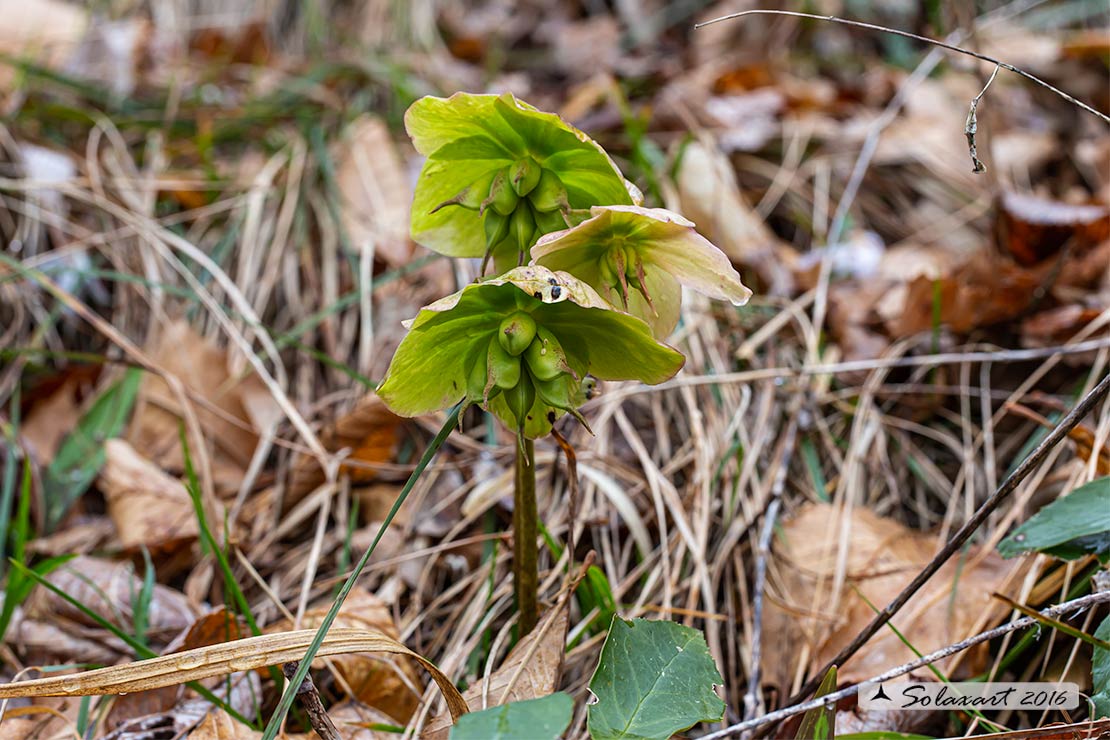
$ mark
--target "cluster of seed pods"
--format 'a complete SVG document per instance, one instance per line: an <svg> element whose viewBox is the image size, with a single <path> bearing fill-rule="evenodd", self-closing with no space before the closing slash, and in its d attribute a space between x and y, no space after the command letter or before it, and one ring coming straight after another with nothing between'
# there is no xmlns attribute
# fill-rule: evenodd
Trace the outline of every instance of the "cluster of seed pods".
<svg viewBox="0 0 1110 740"><path fill-rule="evenodd" d="M544 234L563 229L571 225L568 219L570 211L566 188L554 172L544 168L531 157L526 156L507 166L487 172L456 195L435 208L432 213L448 206L457 206L478 211L483 220L486 245L486 253L482 268L483 275L489 258L495 253L517 253L517 264L524 264L530 247Z"/></svg>
<svg viewBox="0 0 1110 740"><path fill-rule="evenodd" d="M545 407L570 413L584 422L576 409L584 402L582 380L569 365L564 351L557 337L543 326L539 326L529 312L521 310L506 316L489 342L485 356L479 353L469 371L468 398L471 402L488 404L489 400L500 394L520 427L538 399Z"/></svg>

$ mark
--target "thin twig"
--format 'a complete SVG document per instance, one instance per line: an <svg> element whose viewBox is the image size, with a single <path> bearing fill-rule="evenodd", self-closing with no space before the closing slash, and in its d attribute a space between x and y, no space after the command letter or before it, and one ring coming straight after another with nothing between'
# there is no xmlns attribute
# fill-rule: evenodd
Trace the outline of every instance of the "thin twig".
<svg viewBox="0 0 1110 740"><path fill-rule="evenodd" d="M821 677L833 666L843 666L874 634L880 630L971 536L987 518L1043 460L1048 454L1110 391L1110 374L1107 374L1042 441L1002 483L992 495L952 537L923 570L844 648L806 682L796 694L785 702L788 706L803 699L816 689Z"/></svg>
<svg viewBox="0 0 1110 740"><path fill-rule="evenodd" d="M979 102L996 77L1000 68L996 66L983 88L971 101L967 118L965 124L965 135L967 139L969 151L973 164L973 173L979 173L985 172L986 168L977 155L976 135L978 130L977 109Z"/></svg>
<svg viewBox="0 0 1110 740"><path fill-rule="evenodd" d="M1098 111L1039 78L1015 66L989 56L941 41L893 28L838 17L783 10L755 9L730 14L697 24L694 28L699 28L722 21L739 18L744 16L758 14L791 16L838 23L901 36L976 58L993 64L1025 78L1051 91L1062 98L1110 124L1110 117Z"/></svg>
<svg viewBox="0 0 1110 740"><path fill-rule="evenodd" d="M297 696L308 717L311 727L322 740L342 740L342 737L328 715L318 691L310 677L306 677L296 691ZM283 664L283 672L287 679L293 678L299 666L297 662L291 662Z"/></svg>
<svg viewBox="0 0 1110 740"><path fill-rule="evenodd" d="M863 685L885 682L936 662L973 646L1021 629L1038 625L1038 620L1031 617L1023 617L1009 623L976 635L892 669L867 680L809 701L784 708L757 718L741 722L719 731L702 736L699 740L716 740L720 738L732 737L744 731L777 722L827 704L836 702L856 694ZM1043 618L1052 618L1100 604L1110 602L1110 592L1099 592L1084 596L1044 610L1039 615Z"/></svg>
<svg viewBox="0 0 1110 740"><path fill-rule="evenodd" d="M747 691L744 697L744 716L745 720L754 718L761 707L760 674L763 606L763 593L766 579L767 561L770 554L772 536L782 502L782 497L792 456L795 449L800 416L803 412L797 404L791 414L784 433L781 456L770 493L771 500L766 510L763 527L758 544L753 587L751 666Z"/></svg>

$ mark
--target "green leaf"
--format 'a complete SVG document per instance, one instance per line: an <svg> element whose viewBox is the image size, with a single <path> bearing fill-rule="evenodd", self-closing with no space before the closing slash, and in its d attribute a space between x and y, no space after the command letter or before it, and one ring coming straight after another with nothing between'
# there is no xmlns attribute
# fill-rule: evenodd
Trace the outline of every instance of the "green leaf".
<svg viewBox="0 0 1110 740"><path fill-rule="evenodd" d="M1110 551L1110 477L1102 477L1078 488L1068 495L1045 506L998 545L999 553L1007 559L1028 551L1046 552L1068 560L1087 553L1101 554Z"/></svg>
<svg viewBox="0 0 1110 740"><path fill-rule="evenodd" d="M615 205L593 207L590 218L572 228L543 236L530 251L536 264L572 274L587 283L612 304L620 306L649 323L658 337L665 337L674 329L679 317L681 284L717 300L727 300L738 306L746 303L751 294L726 255L696 231L692 222L671 211L633 206Z"/></svg>
<svg viewBox="0 0 1110 740"><path fill-rule="evenodd" d="M63 441L54 459L49 466L44 477L44 494L47 530L51 531L60 523L69 509L94 481L105 461L104 441L120 434L133 406L142 375L142 370L131 367L120 381L114 384L98 398L79 421L76 427Z"/></svg>
<svg viewBox="0 0 1110 740"><path fill-rule="evenodd" d="M1094 647L1092 658L1092 687L1093 717L1110 717L1110 651L1099 647ZM1094 634L1095 637L1105 641L1110 641L1110 615L1101 622Z"/></svg>
<svg viewBox="0 0 1110 740"><path fill-rule="evenodd" d="M639 192L625 180L614 163L597 143L553 114L541 112L506 93L500 96L457 93L449 98L425 97L415 102L405 114L405 126L417 150L427 157L416 187L411 215L412 238L418 243L441 254L458 257L482 257L487 249L482 219L477 211L459 207L447 207L431 212L478 181L526 156L558 177L566 191L569 208L582 210L595 205L630 204L638 202Z"/></svg>
<svg viewBox="0 0 1110 740"><path fill-rule="evenodd" d="M804 716L794 740L832 740L835 736L835 721L836 707L834 702L820 707L816 707L807 711ZM836 666L832 666L827 672L817 690L814 698L819 698L831 693L836 689L837 681L837 671Z"/></svg>
<svg viewBox="0 0 1110 740"><path fill-rule="evenodd" d="M605 641L598 666L589 687L598 700L588 708L588 728L593 740L635 739L640 740L663 740L702 721L719 721L723 716L725 706L712 687L724 683L700 631L670 622L635 619L627 621L616 617Z"/></svg>
<svg viewBox="0 0 1110 740"><path fill-rule="evenodd" d="M463 715L452 729L449 736L450 740L557 740L569 725L572 717L573 705L571 697L564 693L558 692L541 698L514 702Z"/></svg>

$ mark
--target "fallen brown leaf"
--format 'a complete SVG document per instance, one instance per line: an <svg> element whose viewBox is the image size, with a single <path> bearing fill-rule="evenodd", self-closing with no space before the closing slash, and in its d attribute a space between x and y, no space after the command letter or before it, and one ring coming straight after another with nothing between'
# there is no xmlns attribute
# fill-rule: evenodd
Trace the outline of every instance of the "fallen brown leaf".
<svg viewBox="0 0 1110 740"><path fill-rule="evenodd" d="M403 162L386 124L377 117L366 115L352 124L334 155L338 164L336 178L340 197L342 221L352 247L356 252L373 243L375 257L392 266L404 265L411 258L413 246L408 233L410 206L412 195Z"/></svg>
<svg viewBox="0 0 1110 740"><path fill-rule="evenodd" d="M810 504L783 524L783 536L776 539L774 578L766 615L764 667L768 681L788 693L802 655L810 666L823 665L867 625L875 614L868 601L877 609L887 605L930 560L940 545L934 535L914 531L863 508L853 508L848 519L832 504ZM892 623L918 651L927 652L948 645L977 632L1006 610L990 597L991 591L1008 590L1024 564L1004 562L995 552L974 547L958 560L950 559L917 595L911 605L893 618ZM842 682L857 682L917 657L891 629L880 631L837 674ZM978 671L984 664L986 644L937 665L954 679ZM844 585L838 593L831 593L837 574L840 542L848 541L843 568Z"/></svg>
<svg viewBox="0 0 1110 740"><path fill-rule="evenodd" d="M183 320L165 326L160 337L148 351L154 362L179 378L194 393L204 398L220 410L219 414L197 406L197 417L212 447L211 456L215 484L221 492L235 492L257 445L259 429L243 399L250 396L254 408L268 393L262 381L253 374L241 380L230 373L227 353L201 337ZM135 413L126 438L129 443L163 469L180 472L184 469L180 435L182 420L178 400L163 379L153 374L146 374L142 382ZM271 408L277 407L271 397Z"/></svg>
<svg viewBox="0 0 1110 740"><path fill-rule="evenodd" d="M369 394L360 400L352 410L339 418L320 434L321 441L330 452L336 452L345 448L351 450L340 470L350 476L354 483L365 483L377 479L376 472L360 465L386 462L393 459L402 420L390 411L376 394ZM296 457L289 491L285 498L285 508L291 506L325 481L324 474L315 458L307 454Z"/></svg>
<svg viewBox="0 0 1110 740"><path fill-rule="evenodd" d="M142 580L134 571L130 562L117 562L93 557L81 556L66 563L46 577L50 582L92 611L111 621L127 629L133 622L133 595L142 591ZM148 638L152 644L163 645L194 622L197 608L181 593L167 586L155 583L147 612ZM107 645L115 641L72 605L47 589L36 588L26 603L26 614L33 619L60 620L103 637Z"/></svg>
<svg viewBox="0 0 1110 740"><path fill-rule="evenodd" d="M1081 254L1110 237L1110 208L1100 204L1076 205L1007 190L999 199L995 226L998 245L1021 265L1030 266L1052 257L1066 247L1074 255Z"/></svg>
<svg viewBox="0 0 1110 740"><path fill-rule="evenodd" d="M131 445L119 438L105 442L105 464L99 475L98 486L106 499L109 514L115 524L119 539L124 548L137 548L141 546L159 550L173 549L183 541L195 539L198 534L198 523L192 502L184 485L138 453Z"/></svg>

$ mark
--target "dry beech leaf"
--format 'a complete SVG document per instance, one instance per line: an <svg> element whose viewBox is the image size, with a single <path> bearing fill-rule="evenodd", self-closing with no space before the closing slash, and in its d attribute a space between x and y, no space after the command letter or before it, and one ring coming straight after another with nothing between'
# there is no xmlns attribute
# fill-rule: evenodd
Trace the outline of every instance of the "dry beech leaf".
<svg viewBox="0 0 1110 740"><path fill-rule="evenodd" d="M300 630L238 640L131 663L67 675L0 684L0 698L52 696L84 696L142 691L300 660L315 636L315 630ZM374 631L350 629L332 629L325 638L317 655L321 658L359 652L383 652L410 656L424 665L442 691L451 714L455 719L469 711L465 700L450 680L432 663L395 640Z"/></svg>
<svg viewBox="0 0 1110 740"><path fill-rule="evenodd" d="M136 548L144 545L151 548L170 549L182 541L195 539L199 531L193 504L184 485L138 453L130 444L120 439L112 439L105 443L106 460L98 478L98 487L105 496L109 514L115 524L120 542L124 548Z"/></svg>
<svg viewBox="0 0 1110 740"><path fill-rule="evenodd" d="M484 680L472 684L462 696L475 711L510 702L539 698L555 692L562 671L568 623L568 600L563 600L560 606L548 612L533 631L512 649L500 667L491 674L488 683ZM421 736L423 740L446 740L451 726L451 719L440 714L428 722Z"/></svg>
<svg viewBox="0 0 1110 740"><path fill-rule="evenodd" d="M351 450L340 470L350 476L354 483L365 483L373 480L377 477L374 471L353 463L380 463L392 460L398 437L401 419L390 411L376 394L369 394L361 399L351 411L343 415L320 434L321 441L331 453L345 448ZM295 461L289 493L284 503L288 508L325 481L324 474L315 458L300 454Z"/></svg>
<svg viewBox="0 0 1110 740"><path fill-rule="evenodd" d="M799 656L805 655L810 666L824 665L873 618L874 612L863 597L878 609L888 604L931 559L941 545L935 535L914 531L863 508L854 508L846 521L840 508L827 504L810 504L783 524L783 536L776 539L774 582L768 593L764 666L769 681L788 693ZM927 653L978 632L1007 610L989 594L1018 587L1016 575L1026 566L1021 562L1008 563L994 552L975 547L962 558L949 560L906 608L891 620L914 648ZM880 630L837 674L842 682L856 682L913 659L916 655L889 629ZM983 668L986 644L943 662L938 666L954 679ZM846 539L849 544L844 565L844 586L838 596L830 593L837 574L839 544Z"/></svg>
<svg viewBox="0 0 1110 740"><path fill-rule="evenodd" d="M8 710L0 723L0 740L33 740L39 737L47 737L39 732L46 727L48 720L44 718L38 718L23 716L12 716L14 710Z"/></svg>
<svg viewBox="0 0 1110 740"><path fill-rule="evenodd" d="M264 404L268 392L260 379L253 374L241 379L231 374L227 353L201 337L185 321L178 321L164 327L158 341L148 351L155 363L176 376L194 393L204 398L221 411L219 415L194 403L196 413L206 436L214 448L211 455L214 479L218 488L224 491L235 491L256 448L259 428L254 419L260 416L259 404ZM146 374L140 387L139 400L126 440L164 469L181 472L184 467L180 436L182 418L178 398L160 376ZM270 397L270 411L262 414L266 419L277 418L276 403Z"/></svg>
<svg viewBox="0 0 1110 740"><path fill-rule="evenodd" d="M353 692L353 698L365 705L380 710L401 724L407 723L420 704L423 685L412 661L402 655L386 658L355 654L339 656L331 661L340 676ZM334 623L334 627L378 632L393 640L400 638L389 606L375 595L364 590L356 590L347 597ZM307 611L301 621L301 627L315 629L320 625L330 606L329 601ZM287 620L266 630L277 632L292 627Z"/></svg>
<svg viewBox="0 0 1110 740"><path fill-rule="evenodd" d="M262 732L256 731L236 720L222 710L214 710L206 715L200 723L188 736L192 740L256 740L262 736Z"/></svg>
<svg viewBox="0 0 1110 740"><path fill-rule="evenodd" d="M979 253L966 263L953 269L948 275L938 280L922 275L911 281L907 287L902 313L886 324L893 337L909 336L932 328L934 321L934 305L939 303L940 321L957 333L964 334L978 328L1014 319L1029 310L1047 279L1050 266L1025 268L1001 256Z"/></svg>
<svg viewBox="0 0 1110 740"><path fill-rule="evenodd" d="M373 242L375 256L391 266L401 266L410 260L413 249L409 236L409 215L412 193L404 165L386 125L381 119L367 115L354 122L334 155L338 165L336 177L340 196L342 221L353 248L358 251Z"/></svg>
<svg viewBox="0 0 1110 740"><path fill-rule="evenodd" d="M349 702L344 702L328 709L328 714L340 736L344 740L391 740L397 737L396 733L376 732L364 726L375 723L392 724L392 719L369 708ZM211 710L188 736L189 740L259 740L262 736L261 732L255 731L235 720L223 710ZM320 740L315 732L308 733L284 733L281 737L285 740ZM5 739L0 734L0 740Z"/></svg>
<svg viewBox="0 0 1110 740"><path fill-rule="evenodd" d="M62 441L76 426L81 414L79 395L81 389L87 379L75 375L68 378L46 398L34 404L19 428L20 436L37 463L45 467L53 460Z"/></svg>
<svg viewBox="0 0 1110 740"><path fill-rule="evenodd" d="M136 575L131 563L81 556L68 562L47 576L50 582L92 611L111 621L130 625L133 621L133 595L141 592L143 587L141 575ZM165 644L195 621L196 607L180 592L161 584L155 583L148 609L148 637L153 644ZM105 634L98 626L65 600L43 587L33 591L26 604L27 615L32 618L50 620L62 619L74 624L88 626L98 635ZM114 639L106 636L104 641L110 645Z"/></svg>
<svg viewBox="0 0 1110 740"><path fill-rule="evenodd" d="M1066 247L1071 255L1082 254L1110 237L1110 208L1104 205L1075 205L1007 190L1001 197L997 206L996 235L1000 247L1011 255L1020 265L1031 266L1056 255Z"/></svg>

